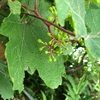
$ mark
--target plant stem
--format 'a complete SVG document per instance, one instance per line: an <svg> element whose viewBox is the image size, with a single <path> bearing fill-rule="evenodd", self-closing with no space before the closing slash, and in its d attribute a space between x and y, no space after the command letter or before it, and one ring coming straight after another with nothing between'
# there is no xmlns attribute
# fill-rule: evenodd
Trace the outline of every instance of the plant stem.
<svg viewBox="0 0 100 100"><path fill-rule="evenodd" d="M36 18L42 20L42 21L47 23L55 27L68 34L72 36L74 36L76 35L72 32L61 27L55 24L54 23L47 20L39 16L33 15L35 14L31 14L24 12L22 13Z"/></svg>

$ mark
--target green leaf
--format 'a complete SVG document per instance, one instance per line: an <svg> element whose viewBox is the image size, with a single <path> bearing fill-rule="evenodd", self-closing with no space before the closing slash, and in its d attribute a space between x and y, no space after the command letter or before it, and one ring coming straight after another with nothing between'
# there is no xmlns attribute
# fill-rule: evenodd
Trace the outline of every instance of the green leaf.
<svg viewBox="0 0 100 100"><path fill-rule="evenodd" d="M9 37L9 41L7 44L6 52L6 56L8 63L9 73L13 83L15 85L13 86L14 90L17 90L22 91L24 86L23 85L24 71L26 70L32 74L37 69L40 76L44 81L48 87L53 88L53 89L58 87L62 82L62 78L61 77L65 72L64 66L63 63L63 59L64 58L60 57L55 58L59 61L53 62L49 62L48 59L49 55L45 55L43 50L41 53L39 50L39 48L44 45L42 45L36 41L39 39L49 42L49 37L47 36L48 30L47 32L47 27L39 20L37 20L33 18L27 17L23 18L23 20L24 21L20 22L20 16L16 15L11 15L6 19L5 19L3 24L2 25L1 29L2 29L0 33L8 37ZM41 15L45 17L49 14L50 14L49 10L48 10L51 4L49 4L43 0L44 1L39 1L39 5L40 3L41 5L38 10L41 11L40 9L44 8L43 7L42 5L45 5L45 11L47 12L41 12ZM30 4L29 1L28 3Z"/></svg>
<svg viewBox="0 0 100 100"><path fill-rule="evenodd" d="M100 0L96 0L98 4L100 4Z"/></svg>
<svg viewBox="0 0 100 100"><path fill-rule="evenodd" d="M43 100L47 100L46 97L45 93L42 91L41 92Z"/></svg>
<svg viewBox="0 0 100 100"><path fill-rule="evenodd" d="M74 29L75 33L78 38L87 36L87 33L84 20L85 16L85 5L84 0L62 0L64 1L60 0L55 0L57 10L58 14L58 18L59 22L62 26L64 26L64 22L65 20L69 15L72 16L73 21L74 25Z"/></svg>
<svg viewBox="0 0 100 100"><path fill-rule="evenodd" d="M3 61L0 60L0 72L1 74L9 76L8 70L6 65L5 65Z"/></svg>
<svg viewBox="0 0 100 100"><path fill-rule="evenodd" d="M81 89L80 87L79 94L82 94L86 89L88 85L88 81L85 81L82 87Z"/></svg>
<svg viewBox="0 0 100 100"><path fill-rule="evenodd" d="M73 100L73 98L69 97L71 96L66 95L66 99L64 100Z"/></svg>
<svg viewBox="0 0 100 100"><path fill-rule="evenodd" d="M97 3L92 1L87 1L86 4L86 8L91 9L100 9L100 4Z"/></svg>
<svg viewBox="0 0 100 100"><path fill-rule="evenodd" d="M94 2L98 4L100 4L100 0L91 0Z"/></svg>
<svg viewBox="0 0 100 100"><path fill-rule="evenodd" d="M1 74L0 75L0 93L2 97L4 100L8 99L13 98L14 92L13 94L12 85L10 82L9 78L6 77Z"/></svg>
<svg viewBox="0 0 100 100"><path fill-rule="evenodd" d="M7 68L5 64L1 62L0 63L0 93L1 95L4 100L13 98L13 94L14 94L12 89L12 85L8 76L9 75L5 73L5 66Z"/></svg>
<svg viewBox="0 0 100 100"><path fill-rule="evenodd" d="M20 14L21 12L21 4L18 0L12 1L14 0L8 0L8 4L10 8L11 13L14 14Z"/></svg>
<svg viewBox="0 0 100 100"><path fill-rule="evenodd" d="M86 17L86 25L89 27L90 31L88 35L85 39L86 46L90 55L92 55L94 58L99 59L100 59L100 51L99 53L100 49L100 9L96 10L87 10Z"/></svg>
<svg viewBox="0 0 100 100"><path fill-rule="evenodd" d="M73 88L74 92L76 92L76 88L77 88L74 80L71 76L67 76L67 78L71 84L72 88Z"/></svg>
<svg viewBox="0 0 100 100"><path fill-rule="evenodd" d="M0 60L0 70L3 71L4 71L5 66L6 67L4 63L2 63L4 62Z"/></svg>
<svg viewBox="0 0 100 100"><path fill-rule="evenodd" d="M68 95L69 96L73 99L75 99L75 92L74 92L72 87L70 86L72 85L67 84L68 90L67 89Z"/></svg>
<svg viewBox="0 0 100 100"><path fill-rule="evenodd" d="M80 91L81 89L85 89L87 87L83 85L86 83L84 83L86 75L85 73L80 80L77 86L77 94L79 94L79 91L81 94L82 91L83 92L82 90L81 92Z"/></svg>
<svg viewBox="0 0 100 100"><path fill-rule="evenodd" d="M15 15L11 15L6 19L5 19L3 24L2 25L1 29L2 29L0 33L9 37L9 41L7 44L6 52L6 56L8 63L9 73L11 78L14 85L14 90L17 90L22 91L24 86L23 85L24 71L30 69L31 74L32 73L36 70L38 70L40 76L44 81L48 87L53 88L57 88L62 82L62 78L60 77L64 74L64 70L63 59L62 57L58 57L56 62L48 62L48 59L49 55L45 55L43 50L41 53L39 50L39 49L41 46L42 45L37 42L38 39L41 39L45 41L49 41L49 39L47 35L47 29L42 22L33 18L28 17L24 19L22 23L20 21L20 16Z"/></svg>

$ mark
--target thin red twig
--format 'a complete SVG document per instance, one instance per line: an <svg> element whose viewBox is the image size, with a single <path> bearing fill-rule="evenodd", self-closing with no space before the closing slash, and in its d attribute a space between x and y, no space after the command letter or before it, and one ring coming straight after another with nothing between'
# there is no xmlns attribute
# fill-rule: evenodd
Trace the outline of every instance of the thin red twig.
<svg viewBox="0 0 100 100"><path fill-rule="evenodd" d="M75 34L72 32L71 31L67 30L53 23L53 22L51 22L41 17L41 15L39 14L39 12L38 13L37 0L35 0L34 10L31 9L23 4L22 4L22 7L26 8L28 10L35 13L36 15L33 15L34 14L24 13L25 14L37 18L41 20L45 23L46 26L47 26L50 32L50 25L51 25L70 35L75 36ZM37 16L36 16L37 15Z"/></svg>
<svg viewBox="0 0 100 100"><path fill-rule="evenodd" d="M45 19L41 17L37 16L33 14L29 14L29 13L24 12L22 13L36 18L46 22L51 25L55 27L68 34L72 36L74 36L76 35L72 32L61 27Z"/></svg>

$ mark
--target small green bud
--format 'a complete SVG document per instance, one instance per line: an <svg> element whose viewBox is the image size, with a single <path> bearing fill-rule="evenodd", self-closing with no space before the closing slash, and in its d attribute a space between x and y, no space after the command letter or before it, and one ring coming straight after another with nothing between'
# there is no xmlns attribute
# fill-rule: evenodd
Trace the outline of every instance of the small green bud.
<svg viewBox="0 0 100 100"><path fill-rule="evenodd" d="M52 5L52 9L55 11L56 10L54 5L53 7Z"/></svg>
<svg viewBox="0 0 100 100"><path fill-rule="evenodd" d="M55 24L59 25L58 24L60 23L56 20Z"/></svg>
<svg viewBox="0 0 100 100"><path fill-rule="evenodd" d="M54 9L51 7L48 9L51 11Z"/></svg>
<svg viewBox="0 0 100 100"><path fill-rule="evenodd" d="M59 54L62 54L62 48L59 48Z"/></svg>
<svg viewBox="0 0 100 100"><path fill-rule="evenodd" d="M54 14L55 17L57 14L56 10L53 14Z"/></svg>
<svg viewBox="0 0 100 100"><path fill-rule="evenodd" d="M68 50L67 46L66 48L65 46L65 50Z"/></svg>
<svg viewBox="0 0 100 100"><path fill-rule="evenodd" d="M65 38L63 36L61 40L63 42L65 42Z"/></svg>
<svg viewBox="0 0 100 100"><path fill-rule="evenodd" d="M53 21L54 18L51 16L49 16L48 19L49 21Z"/></svg>
<svg viewBox="0 0 100 100"><path fill-rule="evenodd" d="M55 57L54 59L53 59L55 63L57 61Z"/></svg>
<svg viewBox="0 0 100 100"><path fill-rule="evenodd" d="M54 26L54 30L56 33L58 29L55 27Z"/></svg>
<svg viewBox="0 0 100 100"><path fill-rule="evenodd" d="M36 40L39 42L37 43L41 43L44 44L44 42L40 39Z"/></svg>
<svg viewBox="0 0 100 100"><path fill-rule="evenodd" d="M50 37L52 37L50 33L48 33L46 34Z"/></svg>
<svg viewBox="0 0 100 100"><path fill-rule="evenodd" d="M48 62L52 62L52 59L50 55L48 60L50 61Z"/></svg>
<svg viewBox="0 0 100 100"><path fill-rule="evenodd" d="M57 54L62 54L62 48L60 47L56 50Z"/></svg>
<svg viewBox="0 0 100 100"><path fill-rule="evenodd" d="M64 46L66 46L66 42L64 40L63 45Z"/></svg>
<svg viewBox="0 0 100 100"><path fill-rule="evenodd" d="M46 51L45 50L45 54L48 54L50 52Z"/></svg>
<svg viewBox="0 0 100 100"><path fill-rule="evenodd" d="M46 42L42 44L47 45L49 44Z"/></svg>
<svg viewBox="0 0 100 100"><path fill-rule="evenodd" d="M50 6L49 10L53 15L54 12L52 6L51 8Z"/></svg>
<svg viewBox="0 0 100 100"><path fill-rule="evenodd" d="M55 31L54 36L57 40L58 38L57 33Z"/></svg>
<svg viewBox="0 0 100 100"><path fill-rule="evenodd" d="M63 37L65 38L68 38L67 34L63 33Z"/></svg>
<svg viewBox="0 0 100 100"><path fill-rule="evenodd" d="M60 56L59 52L58 54L57 52L57 56Z"/></svg>
<svg viewBox="0 0 100 100"><path fill-rule="evenodd" d="M61 36L58 32L57 37L60 41L61 37Z"/></svg>
<svg viewBox="0 0 100 100"><path fill-rule="evenodd" d="M52 60L53 58L54 62L56 62L56 58L52 55Z"/></svg>
<svg viewBox="0 0 100 100"><path fill-rule="evenodd" d="M39 47L39 51L41 51L46 47L44 46L40 48Z"/></svg>
<svg viewBox="0 0 100 100"><path fill-rule="evenodd" d="M55 6L52 6L54 16L55 15L56 17L57 13Z"/></svg>
<svg viewBox="0 0 100 100"><path fill-rule="evenodd" d="M50 44L48 45L52 44L52 40L50 41L49 42L48 44Z"/></svg>
<svg viewBox="0 0 100 100"><path fill-rule="evenodd" d="M54 49L57 49L58 48L58 44L56 43L53 45Z"/></svg>

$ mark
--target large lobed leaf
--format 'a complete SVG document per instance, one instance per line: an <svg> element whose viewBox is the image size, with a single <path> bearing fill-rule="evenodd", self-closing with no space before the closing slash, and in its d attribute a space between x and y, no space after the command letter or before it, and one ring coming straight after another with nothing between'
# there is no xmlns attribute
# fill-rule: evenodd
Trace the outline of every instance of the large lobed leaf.
<svg viewBox="0 0 100 100"><path fill-rule="evenodd" d="M64 25L65 19L67 18L69 14L71 15L73 20L75 33L77 38L84 37L88 34L87 33L84 20L85 16L85 5L84 0L55 0L57 10L58 14L58 18L59 22L63 27Z"/></svg>
<svg viewBox="0 0 100 100"><path fill-rule="evenodd" d="M28 72L32 73L30 74L34 73L35 69L36 71L37 69L40 76L44 81L50 88L57 88L62 82L61 76L64 74L65 70L64 71L63 58L61 57L57 57L57 62L49 62L48 60L48 56L50 55L45 55L44 52L40 52L39 49L41 46L37 41L37 39L41 39L44 41L49 41L49 39L47 35L47 27L40 21L33 18L27 17L24 18L23 21L20 21L20 16L18 15L14 15L10 14L8 18L5 19L2 25L0 32L0 34L2 34L8 37L9 37L9 41L6 46L6 56L8 64L9 72L11 78L14 85L13 87L15 91L16 90L22 91L24 87L23 85L24 73L25 70L28 70ZM48 4L44 2L46 7Z"/></svg>
<svg viewBox="0 0 100 100"><path fill-rule="evenodd" d="M86 46L88 50L89 54L90 54L94 57L98 59L100 59L100 9L94 10L92 9L93 10L88 9L90 10L87 10L86 17L86 24L89 30L89 34L88 35L85 39Z"/></svg>

